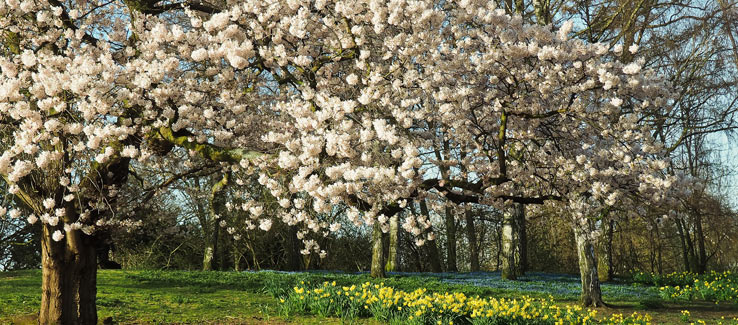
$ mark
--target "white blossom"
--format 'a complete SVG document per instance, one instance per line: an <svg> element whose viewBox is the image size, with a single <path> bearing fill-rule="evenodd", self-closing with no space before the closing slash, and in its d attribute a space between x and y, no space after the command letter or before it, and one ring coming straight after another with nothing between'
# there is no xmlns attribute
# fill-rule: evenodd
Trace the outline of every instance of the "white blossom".
<svg viewBox="0 0 738 325"><path fill-rule="evenodd" d="M53 240L58 242L62 240L64 238L64 234L59 230L57 230L53 233L52 238Z"/></svg>

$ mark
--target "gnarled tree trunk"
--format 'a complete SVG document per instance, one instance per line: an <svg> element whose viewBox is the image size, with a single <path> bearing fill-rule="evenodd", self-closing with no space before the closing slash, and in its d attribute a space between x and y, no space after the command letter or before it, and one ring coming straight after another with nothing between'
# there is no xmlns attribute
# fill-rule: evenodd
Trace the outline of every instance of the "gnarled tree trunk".
<svg viewBox="0 0 738 325"><path fill-rule="evenodd" d="M65 237L60 241L53 241L52 235L59 227L44 225L42 237L42 297L39 318L39 324L97 324L96 304L96 274L97 270L96 251L93 238L83 233L79 230L73 230L65 233Z"/></svg>
<svg viewBox="0 0 738 325"><path fill-rule="evenodd" d="M592 220L587 219L583 224L578 224L574 226L574 230L577 250L579 263L579 267L581 282L581 294L580 299L583 306L588 307L599 307L606 306L602 299L600 284L597 266L597 260L595 250L595 241L592 234L594 229L594 224Z"/></svg>

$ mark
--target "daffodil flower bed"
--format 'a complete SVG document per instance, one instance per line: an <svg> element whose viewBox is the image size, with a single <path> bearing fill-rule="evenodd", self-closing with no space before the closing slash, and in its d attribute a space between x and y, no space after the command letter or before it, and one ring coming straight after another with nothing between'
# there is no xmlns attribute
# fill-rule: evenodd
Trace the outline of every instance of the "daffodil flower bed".
<svg viewBox="0 0 738 325"><path fill-rule="evenodd" d="M642 272L634 273L632 276L632 282L648 285L659 286L679 286L690 285L697 280L704 281L709 281L731 279L734 283L738 283L738 274L730 271L719 272L712 271L702 274L690 272L674 272L666 274L646 273Z"/></svg>
<svg viewBox="0 0 738 325"><path fill-rule="evenodd" d="M504 299L469 297L461 293L430 293L423 288L408 292L377 284L367 282L359 286L338 286L333 282L326 282L316 286L303 282L284 297L280 298L282 313L286 315L306 313L327 317L334 316L351 319L361 317L373 317L383 322L410 324L588 324L649 324L650 316L636 313L626 316L615 314L608 318L596 319L597 311L575 306L557 306L552 299L536 299L524 296L518 299Z"/></svg>
<svg viewBox="0 0 738 325"><path fill-rule="evenodd" d="M734 274L730 272L725 272L719 273L714 271L703 275L697 275L686 273L670 275L671 277L681 280L684 285L669 285L660 287L660 295L662 299L670 301L683 300L698 300L713 301L717 303L722 301L738 303L738 277ZM682 280L692 280L690 283Z"/></svg>

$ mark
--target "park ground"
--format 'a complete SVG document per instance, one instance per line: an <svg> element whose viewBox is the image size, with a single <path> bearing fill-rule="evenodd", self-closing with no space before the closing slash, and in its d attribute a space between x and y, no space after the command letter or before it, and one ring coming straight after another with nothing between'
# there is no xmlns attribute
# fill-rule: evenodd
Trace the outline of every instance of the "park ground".
<svg viewBox="0 0 738 325"><path fill-rule="evenodd" d="M349 319L305 311L287 310L282 303L300 287L308 287L311 283L321 287L330 284L337 287L378 285L408 292L421 288L428 293L463 293L469 297L520 299L525 296L537 299L545 299L562 308L576 305L579 291L578 277L564 274L531 273L514 282L501 280L499 274L492 272L423 274L405 273L391 273L387 279L371 279L367 274L278 272L269 271L255 272L146 271L136 270L100 270L98 276L98 313L100 322L110 317L115 324L208 324L339 324L343 323L380 324L387 321L371 317L360 316ZM660 298L658 286L622 280L603 284L603 295L611 308L597 308L597 319L605 319L615 314L631 315L635 313L650 315L652 324L687 324L701 320L709 324L732 324L738 316L738 303L734 301L711 302L707 301L665 301ZM33 324L37 322L35 315L40 305L41 270L24 271L0 272L0 324Z"/></svg>

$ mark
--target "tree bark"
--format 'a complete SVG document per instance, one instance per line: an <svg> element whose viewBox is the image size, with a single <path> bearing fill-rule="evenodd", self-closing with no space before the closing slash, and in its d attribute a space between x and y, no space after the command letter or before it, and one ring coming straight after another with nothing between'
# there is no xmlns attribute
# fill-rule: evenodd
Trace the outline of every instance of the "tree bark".
<svg viewBox="0 0 738 325"><path fill-rule="evenodd" d="M690 262L687 245L685 237L686 233L685 234L684 228L680 219L675 219L675 223L677 227L678 234L680 241L680 245L682 250L682 254L685 271L689 272L691 270L690 266Z"/></svg>
<svg viewBox="0 0 738 325"><path fill-rule="evenodd" d="M443 272L442 267L441 260L436 240L428 240L426 244L425 244L429 258L430 268L431 272L438 273ZM429 212L425 198L419 202L421 213L422 215L429 216ZM427 230L432 231L432 227Z"/></svg>
<svg viewBox="0 0 738 325"><path fill-rule="evenodd" d="M385 278L385 273L383 265L384 261L384 249L382 239L382 231L379 222L375 222L373 226L372 241L372 254L371 269L370 273L371 277L376 278Z"/></svg>
<svg viewBox="0 0 738 325"><path fill-rule="evenodd" d="M705 272L707 267L707 257L705 245L705 238L703 230L701 212L697 211L695 215L695 224L696 238L698 250L697 263L697 272L701 274Z"/></svg>
<svg viewBox="0 0 738 325"><path fill-rule="evenodd" d="M519 215L523 213L524 205L520 204L515 204L503 213L502 238L501 246L502 254L501 269L502 267L501 277L506 280L516 280L522 273L520 266L521 259L520 230L520 217Z"/></svg>
<svg viewBox="0 0 738 325"><path fill-rule="evenodd" d="M574 226L575 237L579 262L579 267L581 282L581 293L580 300L583 306L588 307L599 307L606 306L602 299L601 291L597 267L597 260L595 250L595 242L592 233L594 229L593 221L588 219L584 225L580 224Z"/></svg>
<svg viewBox="0 0 738 325"><path fill-rule="evenodd" d="M496 254L496 265L495 269L500 271L502 267L503 249L503 243L504 217L496 224L497 230L495 237L495 242L497 247Z"/></svg>
<svg viewBox="0 0 738 325"><path fill-rule="evenodd" d="M445 207L445 222L447 234L447 265L446 272L458 272L457 263L457 254L456 231L456 225L454 215L452 209L449 207Z"/></svg>
<svg viewBox="0 0 738 325"><path fill-rule="evenodd" d="M209 241L206 246L204 253L203 262L203 271L210 271L216 269L214 261L216 256L217 242L217 228L214 227L211 233L215 234Z"/></svg>
<svg viewBox="0 0 738 325"><path fill-rule="evenodd" d="M96 274L97 270L96 251L93 238L76 229L65 233L65 238L58 242L52 240L52 235L59 227L51 227L44 224L42 238L42 295L39 319L39 324L97 324L96 304Z"/></svg>
<svg viewBox="0 0 738 325"><path fill-rule="evenodd" d="M285 263L286 261L285 269L289 271L297 271L301 269L301 255L299 251L299 242L297 238L297 226L287 226L288 228L287 234L284 238L283 242L283 246L285 255Z"/></svg>
<svg viewBox="0 0 738 325"><path fill-rule="evenodd" d="M216 182L213 186L210 193L208 215L209 213L209 227L210 233L205 233L205 240L206 244L203 261L203 269L205 271L218 269L217 261L219 261L220 254L218 246L220 227L219 228L218 212L223 210L225 202L224 196L218 194L228 185L228 174L225 174L220 181Z"/></svg>
<svg viewBox="0 0 738 325"><path fill-rule="evenodd" d="M243 255L240 250L238 245L238 241L233 240L233 255L234 271L238 272L241 271L240 264L241 258L242 260Z"/></svg>
<svg viewBox="0 0 738 325"><path fill-rule="evenodd" d="M475 272L480 270L479 259L479 252L477 242L477 238L473 215L470 206L465 206L465 214L466 228L467 240L469 244L470 256L470 271Z"/></svg>
<svg viewBox="0 0 738 325"><path fill-rule="evenodd" d="M397 254L399 243L398 237L399 233L399 216L396 214L390 218L389 223L389 245L387 262L384 269L388 272L392 272L397 270L398 264L398 254Z"/></svg>
<svg viewBox="0 0 738 325"><path fill-rule="evenodd" d="M528 262L527 239L527 230L525 208L525 204L519 204L517 218L517 224L519 236L520 265L519 266L521 276L528 270Z"/></svg>
<svg viewBox="0 0 738 325"><path fill-rule="evenodd" d="M611 281L614 276L613 248L614 229L615 225L615 219L609 219L608 226L606 235L605 246L604 248L606 257L605 266L607 269L605 273L606 277L605 277L604 281Z"/></svg>

